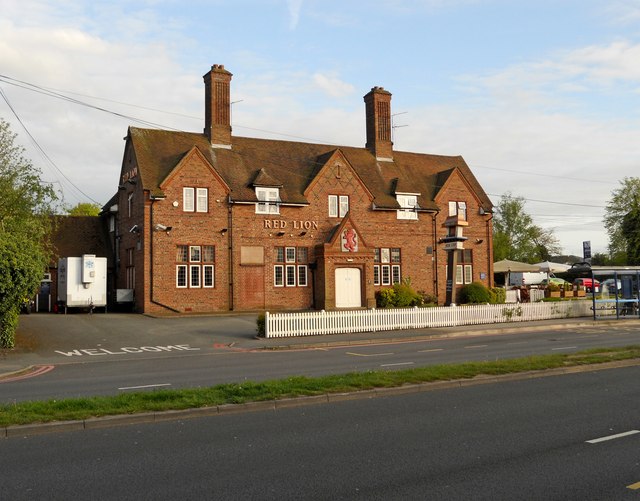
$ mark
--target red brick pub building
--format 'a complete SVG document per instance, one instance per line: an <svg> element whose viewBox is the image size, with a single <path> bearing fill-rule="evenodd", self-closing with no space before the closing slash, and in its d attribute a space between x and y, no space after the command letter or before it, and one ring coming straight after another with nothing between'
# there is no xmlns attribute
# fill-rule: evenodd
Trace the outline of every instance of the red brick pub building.
<svg viewBox="0 0 640 501"><path fill-rule="evenodd" d="M409 278L414 289L436 296L442 305L446 298L447 254L442 238L447 236L446 219L453 216L464 222L464 250L457 250L455 287L477 280L492 286L491 202L462 157L394 151L391 139L391 93L377 86L364 96L366 116L366 144L364 148L239 137L231 135L230 110L230 87L232 74L221 65L214 65L205 76L205 126L203 134L134 128L128 130L117 194L106 207L116 258L114 269L116 289L133 289L136 311L149 313L327 309L375 307L375 292Z"/></svg>

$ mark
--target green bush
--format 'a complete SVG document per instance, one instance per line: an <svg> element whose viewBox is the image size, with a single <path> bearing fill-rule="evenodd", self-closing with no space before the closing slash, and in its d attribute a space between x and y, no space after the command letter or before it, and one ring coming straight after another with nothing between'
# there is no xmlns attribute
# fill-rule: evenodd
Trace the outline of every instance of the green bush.
<svg viewBox="0 0 640 501"><path fill-rule="evenodd" d="M483 284L479 282L473 282L462 287L458 297L458 302L461 304L482 304L491 303L493 298L490 290Z"/></svg>
<svg viewBox="0 0 640 501"><path fill-rule="evenodd" d="M258 336L264 337L265 333L266 317L264 313L262 313L258 315L257 320L257 328Z"/></svg>
<svg viewBox="0 0 640 501"><path fill-rule="evenodd" d="M410 279L406 278L403 282L394 284L392 288L382 289L376 292L376 306L381 308L421 306L424 304L424 295L415 291L411 285Z"/></svg>
<svg viewBox="0 0 640 501"><path fill-rule="evenodd" d="M376 298L376 306L380 308L384 308L393 307L395 304L395 290L392 288L388 288L386 289L382 289L376 292L375 296Z"/></svg>
<svg viewBox="0 0 640 501"><path fill-rule="evenodd" d="M491 295L492 295L492 299L491 303L494 304L504 304L506 301L506 289L501 287L495 287L490 289Z"/></svg>

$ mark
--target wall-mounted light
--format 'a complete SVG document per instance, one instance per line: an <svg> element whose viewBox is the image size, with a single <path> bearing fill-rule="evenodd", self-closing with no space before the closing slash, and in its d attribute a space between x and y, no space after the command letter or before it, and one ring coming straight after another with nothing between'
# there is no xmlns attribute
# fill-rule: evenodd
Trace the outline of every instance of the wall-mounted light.
<svg viewBox="0 0 640 501"><path fill-rule="evenodd" d="M222 228L220 231L220 232L223 236L228 230L227 228Z"/></svg>
<svg viewBox="0 0 640 501"><path fill-rule="evenodd" d="M163 231L168 233L169 232L173 229L172 228L171 226L167 226L160 224L155 224L154 229L156 231Z"/></svg>
<svg viewBox="0 0 640 501"><path fill-rule="evenodd" d="M139 233L140 231L140 230L137 224L134 224L129 230L130 233Z"/></svg>
<svg viewBox="0 0 640 501"><path fill-rule="evenodd" d="M476 244L481 244L483 243L483 239L477 238L475 241Z"/></svg>
<svg viewBox="0 0 640 501"><path fill-rule="evenodd" d="M276 235L280 237L284 236L285 234L285 232L281 231L282 232L278 232Z"/></svg>
<svg viewBox="0 0 640 501"><path fill-rule="evenodd" d="M298 235L303 236L307 234L307 232L305 231L303 231Z"/></svg>

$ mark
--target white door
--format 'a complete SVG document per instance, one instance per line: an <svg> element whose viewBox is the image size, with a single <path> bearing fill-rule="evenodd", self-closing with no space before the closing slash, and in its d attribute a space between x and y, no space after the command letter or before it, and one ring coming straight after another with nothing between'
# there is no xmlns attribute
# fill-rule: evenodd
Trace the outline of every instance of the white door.
<svg viewBox="0 0 640 501"><path fill-rule="evenodd" d="M361 294L361 270L358 268L336 268L335 273L336 308L343 308L361 307L362 303Z"/></svg>

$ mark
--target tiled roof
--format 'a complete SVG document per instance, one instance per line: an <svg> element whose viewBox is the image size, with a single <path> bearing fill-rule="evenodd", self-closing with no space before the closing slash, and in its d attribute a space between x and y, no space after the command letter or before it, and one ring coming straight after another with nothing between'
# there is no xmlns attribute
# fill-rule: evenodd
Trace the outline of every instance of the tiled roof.
<svg viewBox="0 0 640 501"><path fill-rule="evenodd" d="M93 216L54 216L54 230L51 236L51 241L54 248L54 253L53 260L56 265L58 258L69 257L79 257L85 254L94 254L99 257L107 257L111 262L111 256L110 247L108 243L104 222L101 217Z"/></svg>
<svg viewBox="0 0 640 501"><path fill-rule="evenodd" d="M229 186L231 200L255 202L254 182L283 184L280 194L283 203L302 204L309 203L304 194L305 189L332 153L339 149L373 195L375 206L381 208L398 208L395 195L396 186L411 187L410 192L419 193L418 202L423 209L438 209L433 198L454 169L458 169L460 173L474 190L485 210L491 210L492 204L461 156L444 156L396 151L393 152L393 162L378 162L368 149L363 148L252 138L232 137L232 149L212 148L205 134L136 128L130 127L129 132L138 164L139 175L144 187L154 195L162 195L160 184L185 154L196 146Z"/></svg>

